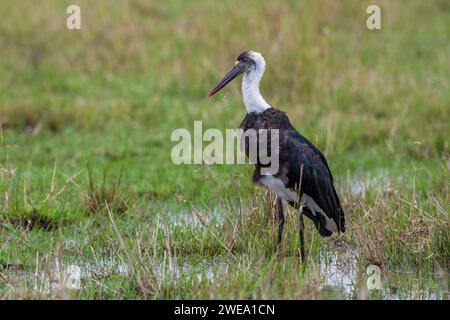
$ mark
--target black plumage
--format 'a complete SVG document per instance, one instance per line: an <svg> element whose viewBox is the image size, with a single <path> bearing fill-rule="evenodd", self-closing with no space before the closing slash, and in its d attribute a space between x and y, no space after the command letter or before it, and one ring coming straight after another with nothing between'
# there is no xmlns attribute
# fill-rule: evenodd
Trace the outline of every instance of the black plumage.
<svg viewBox="0 0 450 320"><path fill-rule="evenodd" d="M317 204L325 213L329 217L334 220L337 226L337 231L341 232L345 231L345 223L344 212L333 184L333 178L325 158L321 151L302 135L294 129L285 113L275 108L270 108L261 113L248 113L239 127L245 132L250 129L254 129L257 133L261 129L265 129L269 131L269 140L267 153L270 154L270 129L278 129L279 135L279 168L274 177L282 180L285 187L297 193L300 191L298 199L305 193L314 199ZM302 210L305 215L313 221L317 229L322 236L330 236L333 232L325 228L325 224L324 217L320 214L314 215L308 206L303 206ZM261 179L261 168L271 164L264 165L258 160L255 164L255 170L253 176L253 181L259 183ZM292 206L299 209L299 201L287 201ZM246 154L249 155L249 140L244 140Z"/></svg>

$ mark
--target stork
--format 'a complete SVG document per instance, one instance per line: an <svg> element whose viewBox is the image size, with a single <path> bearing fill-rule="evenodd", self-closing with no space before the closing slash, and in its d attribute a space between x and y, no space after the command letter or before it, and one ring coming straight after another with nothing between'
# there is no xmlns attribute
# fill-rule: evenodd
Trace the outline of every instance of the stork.
<svg viewBox="0 0 450 320"><path fill-rule="evenodd" d="M279 144L279 149L278 153L279 165L278 171L271 175L263 175L261 170L264 166L260 161L256 161L253 176L253 182L261 184L274 192L277 196L278 226L277 251L281 244L285 216L283 206L283 200L300 212L299 219L300 255L303 262L305 258L303 215L311 219L321 236L328 237L334 232L345 232L345 216L339 198L333 184L333 177L326 159L319 149L295 129L285 113L269 105L260 93L259 85L265 70L265 60L259 52L245 51L239 55L233 67L210 92L208 96L214 95L239 75L243 73L242 86L242 94L247 113L240 126L244 132L250 129L260 133L260 129L270 130L274 129L278 130ZM244 142L246 154L248 158L248 141Z"/></svg>

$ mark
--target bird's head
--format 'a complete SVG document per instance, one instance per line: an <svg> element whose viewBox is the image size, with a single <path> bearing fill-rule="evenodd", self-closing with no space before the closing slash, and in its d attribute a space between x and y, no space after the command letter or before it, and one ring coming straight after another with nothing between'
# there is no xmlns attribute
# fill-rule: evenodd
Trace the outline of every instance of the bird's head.
<svg viewBox="0 0 450 320"><path fill-rule="evenodd" d="M239 75L244 73L248 76L256 75L259 79L261 77L264 71L265 67L265 61L263 57L260 53L251 51L245 51L238 56L234 66L223 78L222 80L218 82L216 86L211 90L208 96L212 96L219 91Z"/></svg>

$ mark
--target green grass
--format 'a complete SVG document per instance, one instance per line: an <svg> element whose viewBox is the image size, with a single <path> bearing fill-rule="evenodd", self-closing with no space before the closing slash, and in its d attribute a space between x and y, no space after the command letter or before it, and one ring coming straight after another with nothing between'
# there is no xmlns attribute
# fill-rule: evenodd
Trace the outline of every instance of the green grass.
<svg viewBox="0 0 450 320"><path fill-rule="evenodd" d="M82 31L67 31L65 10L71 1L42 1L39 5L9 1L1 1L0 41L5 44L0 62L0 122L2 129L0 176L0 298L266 298L299 299L367 297L359 288L349 293L339 286L327 286L321 266L330 265L347 252L357 252L356 288L364 287L366 266L373 263L382 267L384 288L398 288L398 297L409 298L429 287L448 294L450 258L449 180L450 30L450 8L447 1L377 1L382 9L382 31L368 31L365 26L367 1L328 1L246 2L178 1L119 1L112 6L106 1L78 1L82 11ZM237 82L212 99L206 98L208 91L233 64L239 52L250 49L264 53L267 69L261 91L271 104L287 112L295 127L319 147L328 158L348 219L348 233L323 240L307 220L306 239L311 262L304 268L298 262L297 216L290 210L280 259L274 256L276 229L272 196L251 183L252 166L174 165L170 160L172 130L183 127L193 129L193 120L202 120L204 128L237 128L245 113ZM83 267L82 290L65 290L55 274L72 264ZM386 292L370 291L368 298L387 298Z"/></svg>

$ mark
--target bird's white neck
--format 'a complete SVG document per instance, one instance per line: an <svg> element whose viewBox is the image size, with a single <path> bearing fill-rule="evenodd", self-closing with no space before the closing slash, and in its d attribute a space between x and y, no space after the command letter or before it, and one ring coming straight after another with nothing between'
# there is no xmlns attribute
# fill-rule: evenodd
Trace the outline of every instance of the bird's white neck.
<svg viewBox="0 0 450 320"><path fill-rule="evenodd" d="M259 90L259 84L262 78L264 71L264 67L260 67L262 68L257 68L249 72L244 73L242 82L242 86L243 100L248 114L253 112L257 113L261 113L271 107L265 100L262 96Z"/></svg>

